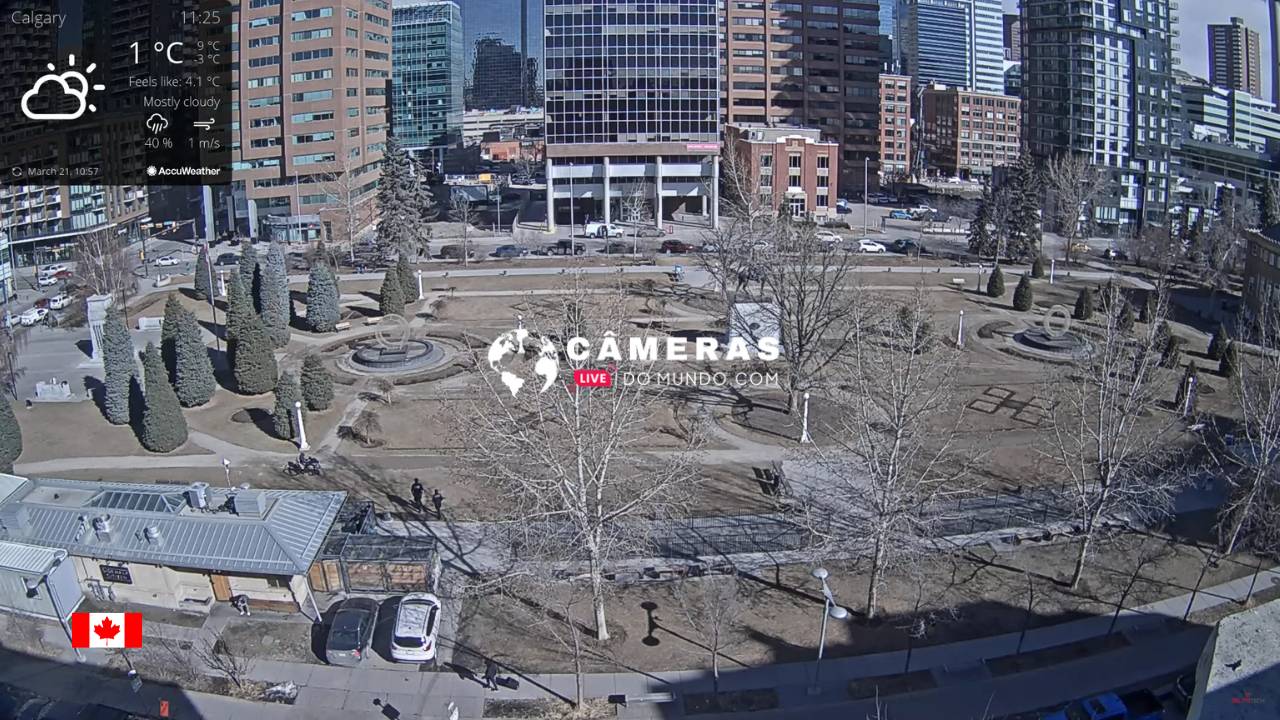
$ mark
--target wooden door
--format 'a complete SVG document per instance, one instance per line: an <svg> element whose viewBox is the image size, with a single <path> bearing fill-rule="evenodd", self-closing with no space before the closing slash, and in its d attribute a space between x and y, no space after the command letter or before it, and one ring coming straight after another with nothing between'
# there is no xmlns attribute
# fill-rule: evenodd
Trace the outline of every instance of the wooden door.
<svg viewBox="0 0 1280 720"><path fill-rule="evenodd" d="M210 574L209 576L215 599L222 602L230 601L232 594L228 576L217 574Z"/></svg>

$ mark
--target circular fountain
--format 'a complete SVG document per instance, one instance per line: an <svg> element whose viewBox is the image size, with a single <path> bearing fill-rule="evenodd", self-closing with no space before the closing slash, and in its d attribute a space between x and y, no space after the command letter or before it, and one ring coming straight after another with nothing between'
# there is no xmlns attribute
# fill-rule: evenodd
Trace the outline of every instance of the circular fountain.
<svg viewBox="0 0 1280 720"><path fill-rule="evenodd" d="M339 366L350 372L389 375L406 374L431 369L444 364L448 361L448 355L442 346L429 340L412 338L409 324L402 316L388 316L380 323L374 336L355 345L347 355L339 360Z"/></svg>
<svg viewBox="0 0 1280 720"><path fill-rule="evenodd" d="M1071 331L1055 332L1042 327L1032 327L1013 334L1013 341L1024 349L1050 356L1055 359L1074 360L1087 356L1091 349L1090 343L1083 336Z"/></svg>

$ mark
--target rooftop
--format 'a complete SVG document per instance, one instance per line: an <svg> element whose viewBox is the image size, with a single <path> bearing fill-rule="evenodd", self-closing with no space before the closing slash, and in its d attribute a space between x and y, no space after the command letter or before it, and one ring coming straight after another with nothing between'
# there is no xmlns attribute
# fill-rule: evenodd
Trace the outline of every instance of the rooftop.
<svg viewBox="0 0 1280 720"><path fill-rule="evenodd" d="M1196 700L1188 717L1218 720L1256 720L1276 718L1276 705L1280 700L1280 660L1275 651L1280 645L1280 601L1273 601L1252 609L1225 617L1219 622L1201 661L1201 672L1206 673L1203 687L1197 687Z"/></svg>
<svg viewBox="0 0 1280 720"><path fill-rule="evenodd" d="M95 482L0 475L0 539L60 549L77 556L226 572L284 575L304 574L311 565L345 498L344 492L226 488L212 488L201 482L190 485Z"/></svg>
<svg viewBox="0 0 1280 720"><path fill-rule="evenodd" d="M63 550L10 542L0 541L0 570L5 570L38 576L46 574L68 554Z"/></svg>

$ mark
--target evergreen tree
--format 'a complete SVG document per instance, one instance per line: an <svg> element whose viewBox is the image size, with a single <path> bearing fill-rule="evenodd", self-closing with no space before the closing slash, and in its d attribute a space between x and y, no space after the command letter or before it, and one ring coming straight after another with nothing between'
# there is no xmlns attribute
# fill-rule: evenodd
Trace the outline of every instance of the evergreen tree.
<svg viewBox="0 0 1280 720"><path fill-rule="evenodd" d="M1034 295L1030 277L1024 274L1021 277L1018 284L1015 289L1012 304L1014 309L1020 311L1025 312L1031 310L1033 303Z"/></svg>
<svg viewBox="0 0 1280 720"><path fill-rule="evenodd" d="M377 242L384 251L395 249L405 254L411 250L416 251L421 223L429 214L434 220L435 212L420 180L421 175L415 175L415 166L407 153L394 135L387 137L383 158L377 198L379 213L379 222L377 230Z"/></svg>
<svg viewBox="0 0 1280 720"><path fill-rule="evenodd" d="M1037 279L1041 279L1045 277L1045 269L1043 255L1037 255L1031 267L1031 277Z"/></svg>
<svg viewBox="0 0 1280 720"><path fill-rule="evenodd" d="M122 315L118 309L112 308L106 316L103 329L103 344L102 351L104 367L104 386L103 409L108 421L115 425L128 424L132 418L130 410L130 402L136 370L135 349Z"/></svg>
<svg viewBox="0 0 1280 720"><path fill-rule="evenodd" d="M417 281L409 262L407 253L401 252L398 260L395 269L400 280L402 288L402 296L407 304L412 304L418 297L418 290Z"/></svg>
<svg viewBox="0 0 1280 720"><path fill-rule="evenodd" d="M0 398L0 472L12 473L14 463L21 454L23 447L21 428L17 420L11 404L7 398Z"/></svg>
<svg viewBox="0 0 1280 720"><path fill-rule="evenodd" d="M1094 300L1091 287L1084 287L1078 294L1073 311L1072 318L1078 320L1088 320L1093 316L1094 310Z"/></svg>
<svg viewBox="0 0 1280 720"><path fill-rule="evenodd" d="M306 296L307 322L312 331L325 333L333 331L340 317L339 298L336 278L327 264L320 263L312 266L310 271Z"/></svg>
<svg viewBox="0 0 1280 720"><path fill-rule="evenodd" d="M160 453L171 452L186 442L188 434L187 424L182 414L177 397L169 381L160 352L154 345L149 343L143 355L145 386L145 401L140 434L141 443L148 451Z"/></svg>
<svg viewBox="0 0 1280 720"><path fill-rule="evenodd" d="M273 432L279 439L292 440L297 436L294 420L295 410L294 403L302 399L297 378L293 373L287 371L280 374L279 378L274 390L275 396L275 403L272 415Z"/></svg>
<svg viewBox="0 0 1280 720"><path fill-rule="evenodd" d="M287 344L290 336L289 320L291 303L288 286L286 259L283 247L279 242L273 241L263 262L259 263L259 281L257 305L260 309L261 318L274 347L279 348Z"/></svg>
<svg viewBox="0 0 1280 720"><path fill-rule="evenodd" d="M970 253L979 257L994 256L996 252L996 241L991 231L993 195L989 186L985 186L977 207L975 217L970 223L968 241L968 249Z"/></svg>
<svg viewBox="0 0 1280 720"><path fill-rule="evenodd" d="M194 295L198 300L206 301L214 295L211 279L211 269L207 249L204 245L198 251L194 280Z"/></svg>
<svg viewBox="0 0 1280 720"><path fill-rule="evenodd" d="M1229 378L1234 377L1238 369L1239 351L1236 341L1228 340L1222 352L1218 371L1221 376L1225 378Z"/></svg>
<svg viewBox="0 0 1280 720"><path fill-rule="evenodd" d="M1175 335L1170 335L1162 348L1161 353L1160 366L1169 369L1175 368L1180 364L1181 358L1181 348L1184 343L1183 338Z"/></svg>
<svg viewBox="0 0 1280 720"><path fill-rule="evenodd" d="M248 291L252 291L258 264L258 259L256 250L250 239L246 239L242 242L241 249L241 255L238 267L238 275L243 288Z"/></svg>
<svg viewBox="0 0 1280 720"><path fill-rule="evenodd" d="M405 300L403 294L403 287L398 274L393 266L385 272L383 282L380 289L379 309L383 316L394 314L403 315L405 307Z"/></svg>
<svg viewBox="0 0 1280 720"><path fill-rule="evenodd" d="M1121 331L1127 333L1133 330L1135 320L1135 315L1133 311L1132 304L1126 299L1121 301L1117 319L1117 325Z"/></svg>
<svg viewBox="0 0 1280 720"><path fill-rule="evenodd" d="M216 389L216 381L212 364L195 315L183 308L178 319L177 331L174 343L176 356L176 371L174 377L174 386L178 399L183 407L196 407L207 403Z"/></svg>
<svg viewBox="0 0 1280 720"><path fill-rule="evenodd" d="M1024 148L1015 167L1013 175L1013 205L1011 209L1009 246L1008 253L1010 257L1024 257L1031 254L1038 254L1041 242L1040 217L1041 177L1030 152Z"/></svg>
<svg viewBox="0 0 1280 720"><path fill-rule="evenodd" d="M334 395L332 378L319 355L314 352L306 356L302 365L301 378L301 392L308 411L321 411L326 410L331 406Z"/></svg>
<svg viewBox="0 0 1280 720"><path fill-rule="evenodd" d="M1232 341L1224 325L1220 322L1211 338L1206 354L1209 359L1216 360L1222 360L1225 348Z"/></svg>
<svg viewBox="0 0 1280 720"><path fill-rule="evenodd" d="M161 343L160 348L163 360L171 382L176 379L176 365L175 340L179 326L179 315L185 311L176 294L170 293L165 305L161 331Z"/></svg>
<svg viewBox="0 0 1280 720"><path fill-rule="evenodd" d="M1260 210L1261 215L1260 222L1262 228L1269 228L1276 225L1280 225L1280 189L1274 181L1266 181L1263 188L1263 197Z"/></svg>
<svg viewBox="0 0 1280 720"><path fill-rule="evenodd" d="M986 292L989 297L995 298L999 298L1003 296L1005 292L1005 287L1003 273L999 265L996 265L993 270L988 280Z"/></svg>
<svg viewBox="0 0 1280 720"><path fill-rule="evenodd" d="M238 392L248 395L264 393L272 389L277 381L277 368L270 339L260 319L255 315L251 315L240 330L235 341L232 365L234 378Z"/></svg>
<svg viewBox="0 0 1280 720"><path fill-rule="evenodd" d="M257 318L238 274L233 274L228 286L227 309L224 322L227 359L228 367L234 367L237 341L244 328L251 318Z"/></svg>
<svg viewBox="0 0 1280 720"><path fill-rule="evenodd" d="M1163 353L1171 339L1172 333L1167 321L1162 320L1155 328L1153 343L1156 350Z"/></svg>
<svg viewBox="0 0 1280 720"><path fill-rule="evenodd" d="M1197 385L1199 383L1197 364L1193 361L1188 364L1184 373L1178 386L1175 401L1176 408L1179 412L1183 411L1187 403L1187 394L1192 385L1193 379ZM1188 411L1194 412L1195 408L1195 400L1199 393L1193 394L1191 406Z"/></svg>

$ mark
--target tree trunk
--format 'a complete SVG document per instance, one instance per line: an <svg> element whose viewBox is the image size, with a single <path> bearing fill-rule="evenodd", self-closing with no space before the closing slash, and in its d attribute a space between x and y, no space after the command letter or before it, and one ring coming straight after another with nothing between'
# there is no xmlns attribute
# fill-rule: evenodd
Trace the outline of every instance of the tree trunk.
<svg viewBox="0 0 1280 720"><path fill-rule="evenodd" d="M592 602L595 622L596 636L597 641L607 641L610 637L608 630L605 608L603 586L603 580L599 564L594 558L591 563L591 570Z"/></svg>
<svg viewBox="0 0 1280 720"><path fill-rule="evenodd" d="M877 539L873 553L871 570L869 578L866 612L867 619L872 621L876 616L876 606L878 601L879 587L882 578L883 548L881 541Z"/></svg>
<svg viewBox="0 0 1280 720"><path fill-rule="evenodd" d="M584 702L584 679L582 661L582 653L580 635L577 629L571 625L575 622L571 616L568 618L571 626L570 631L573 637L574 645L575 701L575 707L581 707Z"/></svg>
<svg viewBox="0 0 1280 720"><path fill-rule="evenodd" d="M1088 551L1090 547L1093 533L1092 528L1087 528L1076 557L1074 568L1070 583L1070 588L1074 590L1078 587L1084 572Z"/></svg>

